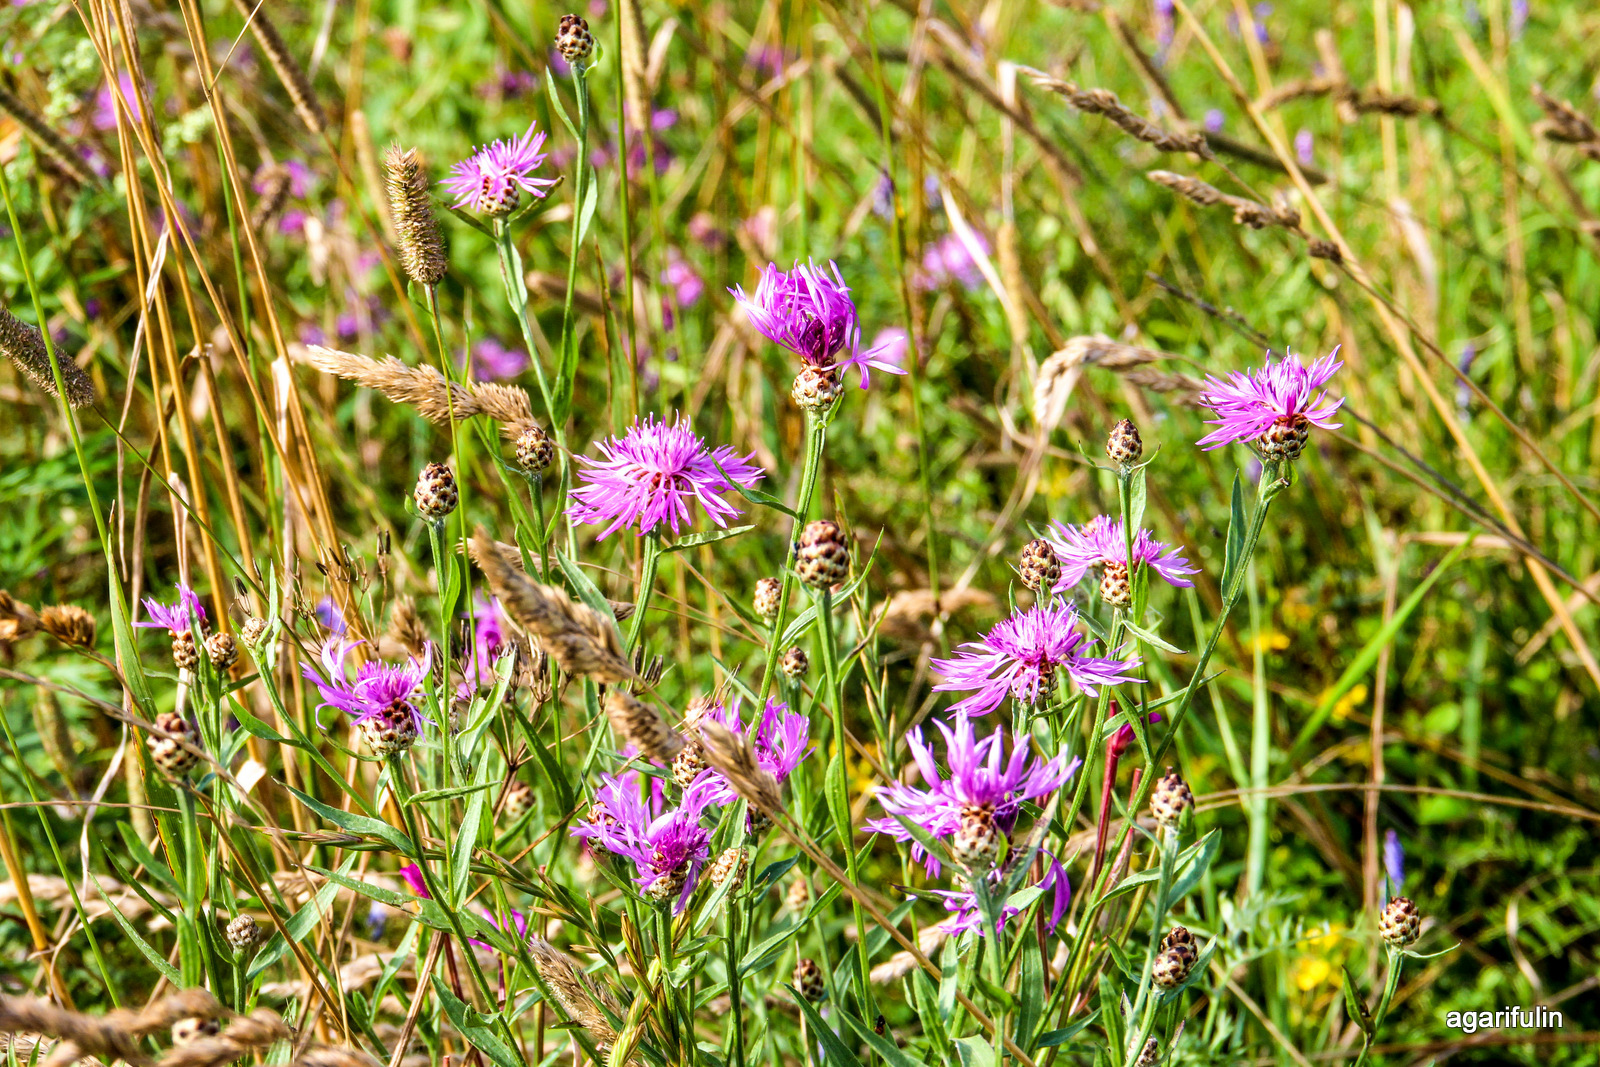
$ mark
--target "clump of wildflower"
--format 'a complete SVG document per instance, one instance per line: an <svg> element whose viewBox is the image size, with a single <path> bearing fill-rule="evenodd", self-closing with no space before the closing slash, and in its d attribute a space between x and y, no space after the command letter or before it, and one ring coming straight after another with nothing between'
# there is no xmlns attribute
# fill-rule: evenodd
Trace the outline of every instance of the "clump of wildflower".
<svg viewBox="0 0 1600 1067"><path fill-rule="evenodd" d="M913 857L923 861L930 876L939 874L941 863L918 842L896 816L915 823L935 839L974 838L977 824L1007 838L1012 834L1021 811L1021 803L1055 791L1072 777L1081 761L1068 762L1062 755L1050 760L1035 759L1026 740L1014 743L1007 757L1002 732L998 729L979 741L971 717L959 715L953 727L936 723L945 740L945 760L950 777L943 777L920 728L908 734L906 740L924 783L919 787L896 782L878 791L876 798L889 817L866 822L867 831L888 835L896 840L913 842Z"/></svg>
<svg viewBox="0 0 1600 1067"><path fill-rule="evenodd" d="M881 357L880 349L861 349L858 311L835 263L830 263L832 278L811 263L797 264L787 272L770 263L764 271L753 295L747 295L740 286L729 290L754 326L766 338L797 355L811 369L836 372L854 366L860 371L860 385L864 389L869 386L871 368L894 374L903 374L907 371Z"/></svg>
<svg viewBox="0 0 1600 1067"><path fill-rule="evenodd" d="M1310 425L1331 429L1342 425L1331 420L1344 401L1332 399L1321 389L1343 365L1331 354L1307 365L1291 354L1248 373L1230 372L1225 381L1209 376L1199 401L1218 417L1209 423L1218 427L1197 443L1209 450L1233 442L1250 443L1268 461L1292 461L1298 457L1308 439Z"/></svg>
<svg viewBox="0 0 1600 1067"><path fill-rule="evenodd" d="M702 813L711 801L712 785L709 778L687 789L678 807L667 807L659 778L651 778L649 804L641 798L637 772L620 776L603 775L588 819L573 828L571 834L636 865L636 883L643 894L657 901L674 900L673 912L681 914L709 855L709 833L700 825Z"/></svg>
<svg viewBox="0 0 1600 1067"><path fill-rule="evenodd" d="M1193 584L1187 577L1200 571L1180 554L1181 550L1156 539L1148 529L1140 529L1134 538L1133 551L1130 559L1123 520L1100 516L1080 526L1053 522L1050 543L1060 561L1062 571L1055 590L1062 591L1078 583L1096 566L1121 568L1121 573L1126 579L1131 565L1145 565L1174 587L1189 587Z"/></svg>
<svg viewBox="0 0 1600 1067"><path fill-rule="evenodd" d="M780 787L810 753L808 717L790 709L786 703L769 699L761 716L751 746L757 766L770 774ZM729 704L716 703L704 709L696 725L714 722L736 735L743 735L747 727L741 716L742 701L735 699ZM710 803L724 805L732 803L739 795L727 778L715 768L706 768L697 780L705 782Z"/></svg>
<svg viewBox="0 0 1600 1067"><path fill-rule="evenodd" d="M931 666L944 677L934 688L938 691L969 691L973 693L950 707L954 714L986 715L1001 705L1008 693L1023 705L1036 705L1054 690L1056 670L1064 670L1079 689L1092 697L1100 686L1142 681L1130 673L1141 664L1137 655L1125 659L1088 657L1081 653L1093 641L1077 628L1077 611L1069 604L1041 604L1003 620L978 641L964 643L951 658L933 660Z"/></svg>
<svg viewBox="0 0 1600 1067"><path fill-rule="evenodd" d="M353 681L347 677L346 660L350 651L362 642L335 637L325 644L321 656L321 671L311 664L304 665L303 675L318 688L325 702L319 707L333 707L351 716L351 724L361 735L374 754L383 757L398 755L411 747L430 720L423 714L417 702L422 685L430 670L432 648L425 649L421 660L413 659L396 666L369 660L358 667Z"/></svg>
<svg viewBox="0 0 1600 1067"><path fill-rule="evenodd" d="M167 605L148 597L143 602L150 620L134 624L136 627L166 629L171 637L174 664L181 669L193 669L199 661L196 631L203 632L207 622L207 616L198 596L192 589L180 583L177 587L179 596L175 604Z"/></svg>
<svg viewBox="0 0 1600 1067"><path fill-rule="evenodd" d="M558 180L533 177L533 173L544 163L546 153L539 152L547 136L532 123L522 136L494 142L479 149L467 159L455 164L443 184L447 192L456 198L451 207L459 208L468 207L491 216L503 216L515 209L523 191L537 198L545 197Z"/></svg>
<svg viewBox="0 0 1600 1067"><path fill-rule="evenodd" d="M988 929L975 891L970 888L934 891L933 895L941 899L952 916L939 926L948 936L957 936L972 931L988 937ZM1065 913L1071 897L1070 881L1059 862L1051 857L1048 867L1035 885L1043 892L1053 891L1050 914L1046 922L1047 930L1053 932ZM1007 903L999 910L996 934L1011 919L1026 909ZM998 887L1005 875L998 868L987 876L987 885Z"/></svg>
<svg viewBox="0 0 1600 1067"><path fill-rule="evenodd" d="M610 523L600 536L601 540L622 527L635 527L641 533L650 533L665 522L676 535L690 516L689 502L696 501L717 526L726 527L726 520L739 514L738 510L719 497L736 484L751 488L763 478L764 470L752 464L753 453L740 458L729 445L712 449L693 431L686 419L670 424L651 417L630 427L626 435L598 443L603 460L580 459L588 469L579 475L585 484L573 491L569 515L578 522L594 524Z"/></svg>

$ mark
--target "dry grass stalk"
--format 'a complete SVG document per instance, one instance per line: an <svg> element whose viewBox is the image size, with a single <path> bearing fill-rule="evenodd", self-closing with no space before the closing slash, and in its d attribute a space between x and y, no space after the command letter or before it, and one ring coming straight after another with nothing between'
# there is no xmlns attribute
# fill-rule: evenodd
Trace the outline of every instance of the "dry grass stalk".
<svg viewBox="0 0 1600 1067"><path fill-rule="evenodd" d="M426 170L419 153L414 149L403 149L398 145L392 145L386 150L383 160L387 191L402 267L407 276L421 286L435 287L446 273L447 265L443 238L433 207Z"/></svg>
<svg viewBox="0 0 1600 1067"><path fill-rule="evenodd" d="M0 308L0 349L40 390L53 397L58 395L48 347L39 328L19 320L4 308ZM67 402L78 409L94 403L96 396L92 380L72 359L58 349L56 353Z"/></svg>
<svg viewBox="0 0 1600 1067"><path fill-rule="evenodd" d="M63 643L73 647L91 648L94 644L96 633L96 622L93 615L78 605L63 604L44 607L39 615L39 628Z"/></svg>
<svg viewBox="0 0 1600 1067"><path fill-rule="evenodd" d="M496 541L493 542L506 564L526 574L520 550L513 544ZM633 616L636 607L633 603L608 599L607 601L618 623L625 622ZM469 541L469 554L474 562L478 562L478 545Z"/></svg>
<svg viewBox="0 0 1600 1067"><path fill-rule="evenodd" d="M886 984L903 978L917 968L918 963L915 957L907 950L896 953L886 961L873 967L870 972L870 979L877 984ZM939 951L949 934L936 925L923 928L918 937L918 947L924 956L930 956Z"/></svg>
<svg viewBox="0 0 1600 1067"><path fill-rule="evenodd" d="M1186 405L1193 405L1205 388L1204 383L1190 375L1160 371L1152 368L1139 368L1125 373L1126 380L1140 388L1159 393L1172 394L1175 402Z"/></svg>
<svg viewBox="0 0 1600 1067"><path fill-rule="evenodd" d="M381 1067L372 1056L358 1050L318 1044L308 1047L299 1058L291 1063L289 1067Z"/></svg>
<svg viewBox="0 0 1600 1067"><path fill-rule="evenodd" d="M495 384L447 382L440 371L430 366L411 367L390 355L379 361L366 356L313 345L306 348L303 361L323 371L378 391L393 402L413 406L424 418L436 423L446 423L453 415L457 422L476 415L483 415L502 424L502 433L514 439L526 423L532 422L531 404L527 393L518 387Z"/></svg>
<svg viewBox="0 0 1600 1067"><path fill-rule="evenodd" d="M586 606L573 601L562 589L533 581L519 568L512 565L485 530L479 526L473 537L474 558L509 616L539 640L544 650L566 673L590 677L606 685L634 679L635 673L623 654L621 641L614 624Z"/></svg>
<svg viewBox="0 0 1600 1067"><path fill-rule="evenodd" d="M32 110L18 97L0 85L0 110L10 115L33 136L37 150L58 169L80 185L94 185L96 180L84 167L70 144L54 130L42 116Z"/></svg>
<svg viewBox="0 0 1600 1067"><path fill-rule="evenodd" d="M250 1015L233 1018L224 1031L213 1036L202 1037L171 1049L160 1059L160 1067L224 1067L256 1050L264 1050L281 1041L288 1041L292 1035L288 1027L276 1013L265 1009L260 1009Z"/></svg>
<svg viewBox="0 0 1600 1067"><path fill-rule="evenodd" d="M290 52L265 10L264 4L260 5L254 0L235 0L235 6L247 20L258 45L282 83L297 113L312 132L320 135L326 130L327 122L310 82L302 67Z"/></svg>
<svg viewBox="0 0 1600 1067"><path fill-rule="evenodd" d="M1173 190L1183 197L1203 206L1224 205L1233 208L1235 223L1258 229L1275 226L1298 232L1300 224L1300 214L1292 208L1268 206L1249 199L1229 195L1196 178L1162 170L1146 172L1150 179Z"/></svg>
<svg viewBox="0 0 1600 1067"><path fill-rule="evenodd" d="M1032 68L1020 68L1036 87L1063 97L1073 108L1085 113L1103 115L1129 135L1162 151L1194 153L1204 159L1212 159L1214 155L1203 133L1174 133L1166 130L1126 107L1112 91L1102 88L1083 89L1071 82L1057 78Z"/></svg>
<svg viewBox="0 0 1600 1067"><path fill-rule="evenodd" d="M1340 75L1298 80L1284 83L1259 100L1257 106L1262 111L1272 110L1292 100L1318 96L1331 96L1338 106L1340 119L1348 123L1363 114L1384 114L1406 118L1438 115L1441 109L1437 101L1394 93L1371 86L1357 88Z"/></svg>
<svg viewBox="0 0 1600 1067"><path fill-rule="evenodd" d="M705 762L723 775L738 795L747 801L750 806L769 816L774 816L782 810L780 787L773 774L760 766L748 739L730 730L715 720L705 719L698 726Z"/></svg>
<svg viewBox="0 0 1600 1067"><path fill-rule="evenodd" d="M96 1017L63 1009L41 998L0 996L0 1032L39 1034L60 1040L41 1067L63 1067L87 1056L109 1061L121 1059L133 1067L152 1067L152 1062L141 1048L141 1038L168 1030L178 1020L193 1017L208 1021L223 1014L223 1006L205 989L194 988L174 993L138 1011L118 1009Z"/></svg>
<svg viewBox="0 0 1600 1067"><path fill-rule="evenodd" d="M1600 161L1600 133L1592 123L1569 102L1548 95L1538 83L1531 86L1532 95L1545 114L1545 118L1535 124L1534 131L1549 141L1575 145L1591 160Z"/></svg>
<svg viewBox="0 0 1600 1067"><path fill-rule="evenodd" d="M619 1018L624 1014L620 1004L610 992L600 986L586 973L575 959L539 937L529 937L527 944L530 955L540 975L567 1016L587 1031L600 1051L604 1052L616 1044L618 1035L605 1010Z"/></svg>
<svg viewBox="0 0 1600 1067"><path fill-rule="evenodd" d="M108 916L113 902L124 918L132 922L150 914L149 929L165 928L168 924L136 891L109 877L99 877L86 890L79 890L84 916L92 922ZM30 897L37 906L61 911L73 909L73 888L59 876L28 874L27 887ZM0 881L0 907L11 907L19 898L17 887L12 880ZM157 903L169 908L177 907L176 899L154 887L146 887L145 893Z"/></svg>
<svg viewBox="0 0 1600 1067"><path fill-rule="evenodd" d="M422 658L427 644L427 633L423 626L412 597L404 596L397 599L392 609L387 635L408 654L415 658Z"/></svg>
<svg viewBox="0 0 1600 1067"><path fill-rule="evenodd" d="M954 614L970 608L990 613L998 609L998 599L989 592L968 587L944 590L936 602L930 589L905 590L895 593L889 601L878 608L883 618L877 630L880 636L905 644L919 646L932 639L931 621L941 610Z"/></svg>
<svg viewBox="0 0 1600 1067"><path fill-rule="evenodd" d="M624 690L613 689L606 694L605 709L610 722L619 735L639 749L640 753L653 762L667 765L684 748L685 738L669 725L657 710Z"/></svg>
<svg viewBox="0 0 1600 1067"><path fill-rule="evenodd" d="M268 163L259 168L254 177L254 184L261 190L250 215L249 224L252 229L258 232L262 230L278 215L286 200L292 184L292 175L287 167L276 163Z"/></svg>
<svg viewBox="0 0 1600 1067"><path fill-rule="evenodd" d="M1067 403L1085 367L1091 365L1124 372L1155 361L1176 358L1171 354L1114 341L1101 335L1073 337L1041 364L1034 386L1034 413L1036 424L1045 432L1053 431L1063 417Z"/></svg>

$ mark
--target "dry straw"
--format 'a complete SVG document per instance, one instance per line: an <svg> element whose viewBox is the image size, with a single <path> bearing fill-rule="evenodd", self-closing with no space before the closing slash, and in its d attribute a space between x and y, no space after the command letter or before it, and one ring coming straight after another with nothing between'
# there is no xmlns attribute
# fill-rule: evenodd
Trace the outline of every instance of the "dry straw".
<svg viewBox="0 0 1600 1067"><path fill-rule="evenodd" d="M567 1016L586 1030L602 1053L616 1045L618 1035L607 1014L620 1018L623 1013L620 1005L612 994L595 983L574 958L559 950L541 937L529 937L527 944L530 955L541 977Z"/></svg>
<svg viewBox="0 0 1600 1067"><path fill-rule="evenodd" d="M64 1067L88 1056L105 1061L122 1060L133 1067L152 1067L153 1062L143 1051L141 1038L167 1031L179 1020L193 1018L208 1020L220 1016L225 1009L205 989L195 988L179 992L155 1002L140 1011L118 1009L97 1017L66 1010L40 998L0 996L0 1032L40 1034L60 1040L41 1067Z"/></svg>
<svg viewBox="0 0 1600 1067"><path fill-rule="evenodd" d="M411 367L390 355L379 361L363 355L313 345L306 347L304 361L323 371L378 391L393 402L414 407L424 418L436 423L448 422L453 415L457 422L476 415L483 415L502 424L502 433L513 440L532 419L530 399L525 391L517 387L494 384L448 382L439 370L430 366Z"/></svg>
<svg viewBox="0 0 1600 1067"><path fill-rule="evenodd" d="M292 184L292 175L287 167L276 163L268 163L261 167L255 175L255 183L260 192L250 216L250 227L258 232L264 229L269 222L278 215L286 200Z"/></svg>
<svg viewBox="0 0 1600 1067"><path fill-rule="evenodd" d="M773 774L760 766L749 740L713 719L705 719L698 725L705 762L724 776L738 795L747 801L752 808L770 817L781 811L781 796L779 784Z"/></svg>
<svg viewBox="0 0 1600 1067"><path fill-rule="evenodd" d="M1102 115L1129 135L1162 151L1194 153L1204 159L1215 158L1203 132L1172 133L1126 107L1112 91L1102 88L1083 89L1074 84L1029 67L1020 68L1036 87L1063 97L1074 109L1085 113Z"/></svg>
<svg viewBox="0 0 1600 1067"><path fill-rule="evenodd" d="M0 350L41 390L52 397L58 395L48 347L39 328L19 320L4 308L0 308ZM58 350L57 361L68 404L77 409L95 403L96 397L92 379L73 361Z"/></svg>
<svg viewBox="0 0 1600 1067"><path fill-rule="evenodd" d="M38 151L58 169L80 185L94 185L94 178L83 167L80 160L70 144L53 129L43 117L24 104L21 99L0 85L0 109L10 115L33 136Z"/></svg>
<svg viewBox="0 0 1600 1067"><path fill-rule="evenodd" d="M39 615L39 628L63 643L73 647L90 648L94 645L96 633L96 623L92 614L77 605L64 604L44 607Z"/></svg>
<svg viewBox="0 0 1600 1067"><path fill-rule="evenodd" d="M494 545L507 565L527 574L521 555L521 550L515 545L505 542L493 541ZM633 616L636 607L633 603L608 599L607 603L618 623L625 622ZM478 558L478 545L469 541L469 553L475 563Z"/></svg>
<svg viewBox="0 0 1600 1067"><path fill-rule="evenodd" d="M1590 160L1600 161L1600 133L1591 122L1570 103L1548 95L1538 83L1530 87L1533 96L1546 116L1534 126L1535 132L1549 141L1574 145Z"/></svg>
<svg viewBox="0 0 1600 1067"><path fill-rule="evenodd" d="M256 0L235 0L235 6L246 18L258 45L284 86L296 111L306 126L315 134L323 134L327 124L325 117L303 68L290 52L278 31L264 10L264 5Z"/></svg>
<svg viewBox="0 0 1600 1067"><path fill-rule="evenodd" d="M1233 209L1235 222L1257 230L1274 225L1298 233L1301 219L1299 213L1292 208L1268 206L1256 201L1227 194L1196 178L1163 170L1146 172L1150 179L1171 189L1183 197L1203 206L1224 205Z"/></svg>
<svg viewBox="0 0 1600 1067"><path fill-rule="evenodd" d="M281 1041L288 1041L292 1036L288 1027L277 1014L269 1010L261 1009L248 1016L235 1017L221 1033L196 1039L171 1049L160 1061L160 1067L224 1067L256 1050L264 1050Z"/></svg>
<svg viewBox="0 0 1600 1067"><path fill-rule="evenodd" d="M478 527L472 541L473 555L495 595L512 619L537 638L548 655L568 674L586 676L604 684L615 684L635 678L635 672L626 660L615 624L585 605L574 602L562 589L532 581L520 568L512 564L483 527Z"/></svg>
<svg viewBox="0 0 1600 1067"><path fill-rule="evenodd" d="M407 276L416 284L430 288L436 286L446 273L447 262L442 234L433 209L426 170L419 154L415 149L403 149L398 145L392 145L386 150L383 160L386 185L402 267Z"/></svg>
<svg viewBox="0 0 1600 1067"><path fill-rule="evenodd" d="M685 746L685 738L667 723L657 710L624 690L613 689L608 692L605 703L605 709L610 722L619 735L638 748L641 754L651 761L662 764L669 764Z"/></svg>

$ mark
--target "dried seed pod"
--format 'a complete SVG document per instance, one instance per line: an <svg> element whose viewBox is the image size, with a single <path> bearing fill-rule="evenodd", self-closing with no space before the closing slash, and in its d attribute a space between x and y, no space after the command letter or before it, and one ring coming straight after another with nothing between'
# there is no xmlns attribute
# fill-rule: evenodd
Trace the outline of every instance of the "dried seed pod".
<svg viewBox="0 0 1600 1067"><path fill-rule="evenodd" d="M806 674L809 668L809 660L807 654L798 646L792 646L782 657L779 665L786 677L797 679Z"/></svg>
<svg viewBox="0 0 1600 1067"><path fill-rule="evenodd" d="M448 269L443 237L431 201L428 178L422 158L415 149L402 149L397 143L386 150L383 161L387 191L396 234L402 269L413 282L426 287L436 287Z"/></svg>
<svg viewBox="0 0 1600 1067"><path fill-rule="evenodd" d="M670 726L654 708L621 689L612 689L607 694L605 708L612 726L622 738L636 746L647 759L660 764L669 764L684 747L684 737Z"/></svg>
<svg viewBox="0 0 1600 1067"><path fill-rule="evenodd" d="M753 607L758 616L769 621L777 617L780 607L782 583L778 578L768 576L758 580L754 588Z"/></svg>
<svg viewBox="0 0 1600 1067"><path fill-rule="evenodd" d="M438 462L430 462L421 471L414 493L414 498L419 514L430 522L441 522L458 507L459 493L455 478L448 466Z"/></svg>
<svg viewBox="0 0 1600 1067"><path fill-rule="evenodd" d="M1037 593L1051 593L1060 579L1061 570L1058 556L1049 542L1043 539L1034 539L1026 544L1020 553L1017 568L1019 576L1026 587Z"/></svg>
<svg viewBox="0 0 1600 1067"><path fill-rule="evenodd" d="M803 410L818 414L828 411L844 392L843 378L835 371L808 366L803 367L792 383L791 398Z"/></svg>
<svg viewBox="0 0 1600 1067"><path fill-rule="evenodd" d="M1194 800L1187 782L1170 766L1166 775L1158 781L1151 794L1150 805L1152 813L1159 825L1169 827L1178 825L1185 813L1194 810Z"/></svg>
<svg viewBox="0 0 1600 1067"><path fill-rule="evenodd" d="M1106 448L1107 456L1115 463L1126 468L1138 463L1143 453L1142 439L1136 426L1131 420L1123 419L1117 423L1109 433Z"/></svg>
<svg viewBox="0 0 1600 1067"><path fill-rule="evenodd" d="M821 967L812 958L801 958L793 971L793 984L795 989L803 999L813 1003L820 1001L826 992L825 980Z"/></svg>
<svg viewBox="0 0 1600 1067"><path fill-rule="evenodd" d="M1128 607L1132 602L1132 591L1128 568L1125 563L1113 561L1105 563L1100 586L1100 591L1103 601L1114 607Z"/></svg>
<svg viewBox="0 0 1600 1067"><path fill-rule="evenodd" d="M749 851L743 847L731 847L722 852L709 870L709 880L714 887L720 887L731 881L730 892L737 891L742 884L748 869L749 861Z"/></svg>
<svg viewBox="0 0 1600 1067"><path fill-rule="evenodd" d="M515 455L517 466L529 475L538 475L550 466L555 454L555 446L548 434L536 424L528 423L521 428L515 440Z"/></svg>
<svg viewBox="0 0 1600 1067"><path fill-rule="evenodd" d="M27 604L14 598L9 592L0 589L0 643L9 644L31 636L39 627L40 622L38 614Z"/></svg>
<svg viewBox="0 0 1600 1067"><path fill-rule="evenodd" d="M850 566L850 548L838 524L830 520L823 519L808 523L801 533L795 559L795 569L802 581L813 589L828 589L848 578Z"/></svg>
<svg viewBox="0 0 1600 1067"><path fill-rule="evenodd" d="M1398 948L1405 948L1416 942L1420 935L1421 917L1415 905L1409 898L1397 897L1390 900L1380 918L1379 927L1380 935L1385 943Z"/></svg>
<svg viewBox="0 0 1600 1067"><path fill-rule="evenodd" d="M175 780L183 778L199 761L199 757L180 741L197 746L199 741L197 729L184 717L174 712L163 712L157 715L153 725L159 730L170 736L162 736L152 733L147 735L146 744L153 762L166 775Z"/></svg>
<svg viewBox="0 0 1600 1067"><path fill-rule="evenodd" d="M205 640L207 654L216 670L222 672L231 667L237 657L237 646L234 637L229 633L218 631L208 636Z"/></svg>
<svg viewBox="0 0 1600 1067"><path fill-rule="evenodd" d="M73 647L92 648L96 638L96 622L94 616L84 609L76 605L65 604L48 606L39 613L38 627L63 643Z"/></svg>

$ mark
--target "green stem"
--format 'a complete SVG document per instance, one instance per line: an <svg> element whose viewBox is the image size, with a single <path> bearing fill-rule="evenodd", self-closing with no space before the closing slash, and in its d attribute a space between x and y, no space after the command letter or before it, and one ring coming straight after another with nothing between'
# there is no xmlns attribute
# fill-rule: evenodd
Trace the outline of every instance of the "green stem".
<svg viewBox="0 0 1600 1067"><path fill-rule="evenodd" d="M1136 1063L1153 1027L1161 996L1153 991L1153 972L1165 923L1166 913L1171 903L1168 898L1175 870L1180 838L1176 828L1167 827L1160 831L1161 866L1153 912L1150 942L1150 964L1144 971L1132 1014L1140 1019L1139 1028L1125 1051L1129 1065Z"/></svg>
<svg viewBox="0 0 1600 1067"><path fill-rule="evenodd" d="M806 415L806 446L803 462L800 492L796 505L791 541L796 539L808 520L812 498L819 477L826 440L827 419L809 410ZM793 589L794 575L788 562L789 552L786 548L785 563L780 580L781 586L778 611L772 622L758 703L764 703L771 690L777 663L783 651L779 643L785 627L787 611Z"/></svg>
<svg viewBox="0 0 1600 1067"><path fill-rule="evenodd" d="M1354 1067L1365 1067L1377 1033L1385 1017L1397 989L1401 974L1403 957L1399 950L1391 947L1388 951L1388 965L1384 990L1372 1019L1371 1029L1364 1034L1363 1047Z"/></svg>
<svg viewBox="0 0 1600 1067"><path fill-rule="evenodd" d="M647 534L641 540L642 555L640 580L637 592L635 609L625 648L626 653L631 656L635 650L641 637L645 618L653 592L662 547L659 537L654 534Z"/></svg>

